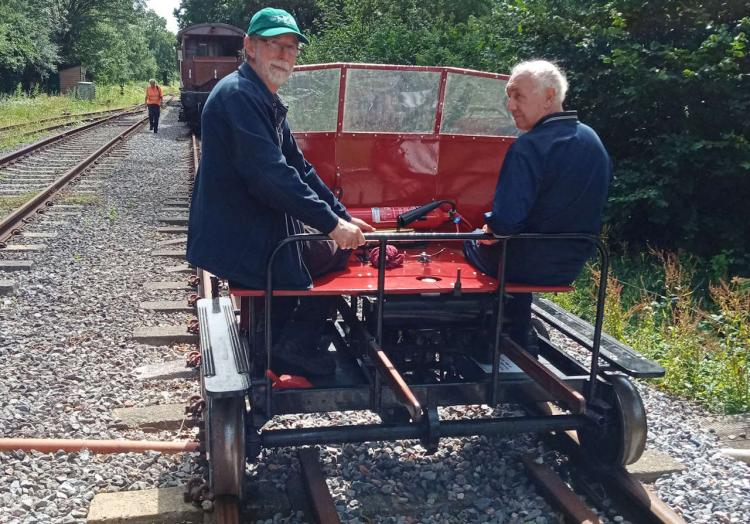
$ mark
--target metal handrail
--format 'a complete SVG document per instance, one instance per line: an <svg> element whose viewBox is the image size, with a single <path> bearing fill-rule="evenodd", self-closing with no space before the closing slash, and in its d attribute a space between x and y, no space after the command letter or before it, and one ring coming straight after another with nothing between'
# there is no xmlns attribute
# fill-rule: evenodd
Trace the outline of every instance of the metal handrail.
<svg viewBox="0 0 750 524"><path fill-rule="evenodd" d="M536 240L585 240L595 245L599 254L601 265L592 350L589 382L586 393L587 402L593 401L596 393L596 379L599 372L599 357L609 263L609 251L599 237L590 234L570 233L529 233L513 235L497 235L474 232L466 233L431 232L399 232L379 233L364 233L365 240L369 243L377 242L381 253L378 266L377 311L376 337L378 344L382 344L383 307L385 292L386 246L388 242L460 241L465 240L495 240L501 243L501 251L498 264L498 307L493 355L491 403L497 404L500 350L502 339L503 309L506 281L504 269L508 242L515 239ZM271 368L272 331L271 327L273 288L273 263L278 253L286 246L295 242L325 240L330 240L330 236L323 234L299 234L289 236L279 242L268 258L266 277L265 302L265 328L266 370ZM266 377L266 408L267 416L272 416L272 385L270 379Z"/></svg>

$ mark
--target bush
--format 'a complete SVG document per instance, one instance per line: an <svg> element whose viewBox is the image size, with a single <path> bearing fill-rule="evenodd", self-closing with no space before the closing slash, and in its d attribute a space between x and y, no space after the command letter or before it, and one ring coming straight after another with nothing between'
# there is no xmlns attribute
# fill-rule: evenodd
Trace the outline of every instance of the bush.
<svg viewBox="0 0 750 524"><path fill-rule="evenodd" d="M658 387L678 396L698 401L710 410L725 413L740 413L750 411L750 281L739 279L710 286L710 304L704 305L704 297L695 291L696 267L694 259L662 251L652 251L649 259L639 259L634 265L639 273L648 276L639 284L619 279L617 274L633 274L631 264L623 259L617 260L608 280L604 330L665 367L666 376L656 381ZM574 292L551 297L560 305L589 320L593 320L599 274L596 266L590 266L577 281ZM648 287L642 285L644 280L650 283Z"/></svg>

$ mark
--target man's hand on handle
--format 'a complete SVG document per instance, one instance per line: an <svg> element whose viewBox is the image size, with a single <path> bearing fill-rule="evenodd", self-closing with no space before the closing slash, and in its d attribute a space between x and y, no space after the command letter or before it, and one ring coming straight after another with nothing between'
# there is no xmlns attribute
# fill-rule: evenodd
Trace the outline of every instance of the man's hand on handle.
<svg viewBox="0 0 750 524"><path fill-rule="evenodd" d="M364 221L353 216L350 222L358 227L363 233L370 232L374 232L375 228L371 225Z"/></svg>
<svg viewBox="0 0 750 524"><path fill-rule="evenodd" d="M364 235L359 225L355 224L353 221L349 222L342 219L339 219L337 226L328 234L331 239L335 241L339 248L344 249L354 249L365 243ZM361 222L366 226L368 224Z"/></svg>

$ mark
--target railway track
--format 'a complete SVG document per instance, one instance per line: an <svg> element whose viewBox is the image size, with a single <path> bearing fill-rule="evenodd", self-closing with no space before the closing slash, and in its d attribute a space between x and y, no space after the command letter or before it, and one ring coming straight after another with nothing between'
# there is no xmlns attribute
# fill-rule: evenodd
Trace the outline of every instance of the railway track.
<svg viewBox="0 0 750 524"><path fill-rule="evenodd" d="M591 461L591 457L587 457L581 446L575 431L568 431L561 433L555 433L544 436L544 440L552 447L564 454L568 461L565 469L567 474L561 474L553 467L540 463L531 455L522 457L523 464L530 477L551 505L564 515L566 522L598 524L604 522L593 508L598 508L600 513L605 513L610 509L609 500L615 501L619 515L626 515L631 522L650 524L685 524L683 519L623 467L610 467L604 468ZM553 407L551 411L559 415L560 411Z"/></svg>
<svg viewBox="0 0 750 524"><path fill-rule="evenodd" d="M94 117L136 109L143 106L143 104L135 104L137 105L90 112L70 114L63 114L56 116L35 120L8 125L0 127L0 133L4 133L21 128L36 125L62 120L72 120L77 121L82 118Z"/></svg>
<svg viewBox="0 0 750 524"><path fill-rule="evenodd" d="M0 203L4 201L12 205L0 206L0 247L18 231L19 226L50 206L53 197L142 125L147 119L141 110L132 110L114 114L77 128L65 131L0 157Z"/></svg>

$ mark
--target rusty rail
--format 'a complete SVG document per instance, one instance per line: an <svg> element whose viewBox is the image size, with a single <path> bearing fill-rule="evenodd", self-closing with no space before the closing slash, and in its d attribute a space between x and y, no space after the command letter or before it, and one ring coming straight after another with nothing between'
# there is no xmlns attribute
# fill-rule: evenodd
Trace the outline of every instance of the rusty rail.
<svg viewBox="0 0 750 524"><path fill-rule="evenodd" d="M75 177L81 173L97 159L128 136L146 121L146 116L128 128L116 137L90 155L80 163L69 170L37 195L0 221L0 243L5 242L16 233L15 229L20 222L30 217L38 210L46 206L51 197L62 189ZM99 125L104 121L99 121L92 125Z"/></svg>
<svg viewBox="0 0 750 524"><path fill-rule="evenodd" d="M596 513L587 506L574 491L563 482L554 470L546 466L536 463L532 456L523 456L522 461L527 471L535 483L541 490L546 498L560 511L564 514L566 522L570 522L578 524L601 524L601 520Z"/></svg>
<svg viewBox="0 0 750 524"><path fill-rule="evenodd" d="M240 524L239 509L239 503L236 497L222 496L216 498L214 502L215 524Z"/></svg>
<svg viewBox="0 0 750 524"><path fill-rule="evenodd" d="M331 495L327 485L325 479L319 459L319 453L317 448L307 447L298 450L298 457L300 462L303 481L308 498L310 512L309 519L318 524L341 524Z"/></svg>
<svg viewBox="0 0 750 524"><path fill-rule="evenodd" d="M623 466L606 468L593 464L583 451L576 431L567 431L554 433L548 437L549 442L557 449L569 456L572 461L589 475L608 487L607 492L612 496L621 500L626 513L635 514L633 521L646 524L686 524L684 520L655 494L636 479ZM558 415L562 413L555 405L545 404L552 414ZM539 405L529 407L530 411L539 413L542 409ZM550 502L557 505L556 499L550 497Z"/></svg>
<svg viewBox="0 0 750 524"><path fill-rule="evenodd" d="M5 438L0 440L0 451L13 451L17 450L28 451L37 451L45 453L61 450L68 452L75 452L87 449L92 452L105 454L112 453L119 453L157 451L164 453L177 453L198 451L199 442L192 441L174 441L170 442L160 441L107 440L68 439L16 438Z"/></svg>

